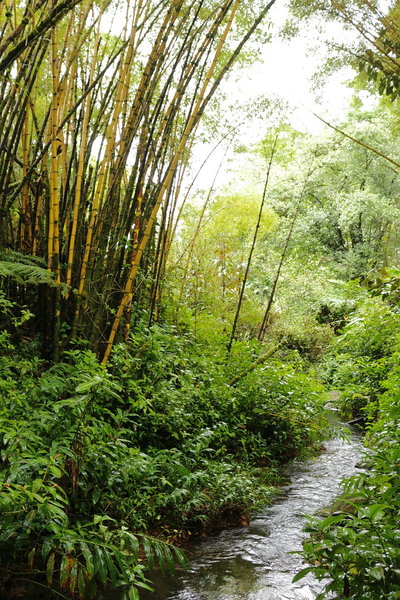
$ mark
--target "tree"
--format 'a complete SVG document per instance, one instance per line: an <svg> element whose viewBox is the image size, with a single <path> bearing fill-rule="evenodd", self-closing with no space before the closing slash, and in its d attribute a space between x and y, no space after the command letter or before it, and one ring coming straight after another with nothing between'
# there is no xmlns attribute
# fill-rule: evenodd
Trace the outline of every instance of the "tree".
<svg viewBox="0 0 400 600"><path fill-rule="evenodd" d="M386 10L377 0L354 0L343 2L336 0L329 0L325 3L318 0L310 0L306 2L298 0L292 0L290 6L295 19L311 19L319 18L325 20L339 21L356 32L358 41L350 45L336 43L332 45L336 54L337 63L337 52L365 76L358 79L360 84L363 80L365 85L368 81L373 89L394 99L398 97L400 90L400 27L399 22L400 8L397 2L392 1Z"/></svg>

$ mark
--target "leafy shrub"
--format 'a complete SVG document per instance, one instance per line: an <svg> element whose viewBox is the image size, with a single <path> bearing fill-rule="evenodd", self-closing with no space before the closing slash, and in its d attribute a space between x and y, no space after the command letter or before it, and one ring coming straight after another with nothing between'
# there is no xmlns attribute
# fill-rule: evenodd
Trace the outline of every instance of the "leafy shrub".
<svg viewBox="0 0 400 600"><path fill-rule="evenodd" d="M330 597L329 592L337 592L339 596L357 600L361 598L376 600L383 598L398 599L400 590L400 559L398 515L400 508L400 451L397 438L395 446L391 445L393 441L386 438L385 442L380 441L378 450L371 458L370 471L360 474L347 480L344 485L346 492L342 498L348 507L346 511L339 511L324 519L310 518L306 531L311 534L311 539L303 544L302 557L313 565L301 571L294 579L299 579L307 573L312 571L319 580L330 580L318 598Z"/></svg>
<svg viewBox="0 0 400 600"><path fill-rule="evenodd" d="M399 317L380 302L372 302L363 308L362 317L357 319L347 328L344 339L338 342L349 350L352 363L345 376L339 369L339 378L346 390L353 389L352 384L364 389L364 397L368 404L362 409L375 418L369 422L367 439L373 450L366 455L368 470L344 481L345 494L341 497L348 509L341 509L324 519L310 518L306 531L311 534L311 538L304 543L302 557L312 565L297 573L296 580L312 571L319 580L329 580L319 598L331 597L330 592L336 592L338 598L377 600L382 598L395 599L400 597L400 531L398 519L400 507L400 375L397 325ZM358 369L351 375L350 368L357 365ZM354 395L351 409L354 410Z"/></svg>
<svg viewBox="0 0 400 600"><path fill-rule="evenodd" d="M332 387L341 390L340 407L342 414L350 418L364 414L365 410L373 415L378 396L384 391L382 384L393 364L392 356L393 350L397 342L400 320L400 314L394 312L390 306L377 298L371 298L362 304L353 315L334 344L332 352L325 363L325 377Z"/></svg>

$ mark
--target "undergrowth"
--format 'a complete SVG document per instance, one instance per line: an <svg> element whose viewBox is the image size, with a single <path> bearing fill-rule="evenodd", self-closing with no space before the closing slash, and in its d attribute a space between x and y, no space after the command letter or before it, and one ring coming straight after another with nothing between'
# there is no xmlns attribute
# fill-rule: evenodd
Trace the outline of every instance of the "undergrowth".
<svg viewBox="0 0 400 600"><path fill-rule="evenodd" d="M82 344L66 351L63 362L48 368L30 346L16 347L9 336L2 336L0 360L0 390L3 400L0 412L0 513L0 558L2 571L31 572L31 578L72 596L93 597L100 585L123 585L126 598L136 598L140 587L147 587L146 571L155 562L163 569L174 569L174 563L185 563L181 551L171 544L219 523L242 520L252 511L267 503L275 493L279 465L301 454L307 446L319 443L325 424L323 413L324 390L311 376L295 372L292 367L277 360L262 365L231 386L232 376L253 362L256 346L247 345L226 364L226 357L197 344L190 335L179 334L172 328L155 326L133 334L129 346L117 346L108 371L100 365L93 353ZM7 590L6 577L2 587Z"/></svg>

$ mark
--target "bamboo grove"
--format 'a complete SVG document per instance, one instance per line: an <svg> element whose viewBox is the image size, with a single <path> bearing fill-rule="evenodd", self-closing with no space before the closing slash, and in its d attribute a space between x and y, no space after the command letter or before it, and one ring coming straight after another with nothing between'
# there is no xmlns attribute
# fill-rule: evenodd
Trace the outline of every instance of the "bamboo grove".
<svg viewBox="0 0 400 600"><path fill-rule="evenodd" d="M132 307L143 306L153 314L157 312L160 284L178 213L182 183L198 125L225 74L229 71L247 41L258 29L275 0L268 3L239 0L201 0L194 4L181 0L130 0L115 4L107 0L29 0L22 2L5 0L0 9L0 247L3 256L48 269L52 281L30 286L23 279L8 280L9 291L21 305L39 306L42 321L35 324L50 355L57 361L62 346L72 338L85 337L106 363L114 341L129 332Z"/></svg>

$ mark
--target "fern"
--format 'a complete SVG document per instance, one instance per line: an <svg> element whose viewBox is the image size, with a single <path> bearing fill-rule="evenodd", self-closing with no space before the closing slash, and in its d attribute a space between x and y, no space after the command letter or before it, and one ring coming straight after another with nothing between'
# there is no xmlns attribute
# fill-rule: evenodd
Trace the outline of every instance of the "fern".
<svg viewBox="0 0 400 600"><path fill-rule="evenodd" d="M19 252L14 251L10 249L0 249L0 261L4 261L12 263L21 263L32 266L34 265L44 267L45 269L46 265L45 260L41 257L31 255L23 254Z"/></svg>
<svg viewBox="0 0 400 600"><path fill-rule="evenodd" d="M55 285L52 273L41 267L19 263L0 260L0 277L10 277L20 284L30 284L37 285L42 284Z"/></svg>
<svg viewBox="0 0 400 600"><path fill-rule="evenodd" d="M65 284L58 284L54 281L53 274L45 268L45 263L43 259L39 257L29 255L25 255L11 250L0 250L0 277L7 278L11 278L21 285L36 285L45 284L54 287L60 285L65 293L70 287Z"/></svg>

